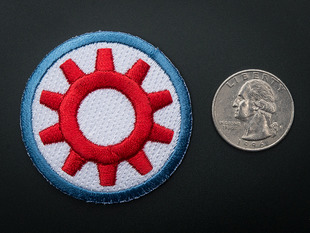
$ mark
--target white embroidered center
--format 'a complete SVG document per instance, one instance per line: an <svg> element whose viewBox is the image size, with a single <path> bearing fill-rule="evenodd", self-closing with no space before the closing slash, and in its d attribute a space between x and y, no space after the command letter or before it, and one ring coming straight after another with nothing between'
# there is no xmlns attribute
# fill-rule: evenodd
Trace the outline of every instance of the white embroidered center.
<svg viewBox="0 0 310 233"><path fill-rule="evenodd" d="M86 138L95 144L103 146L113 145L121 142L130 135L134 128L135 118L135 112L131 103L125 95L118 91L113 89L100 89L90 93L81 103L79 108L77 117L80 129Z"/></svg>

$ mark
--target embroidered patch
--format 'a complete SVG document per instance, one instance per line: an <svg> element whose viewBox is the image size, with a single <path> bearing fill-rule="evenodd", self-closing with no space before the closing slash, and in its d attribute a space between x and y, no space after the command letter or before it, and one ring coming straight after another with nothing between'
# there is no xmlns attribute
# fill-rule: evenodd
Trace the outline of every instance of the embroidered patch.
<svg viewBox="0 0 310 233"><path fill-rule="evenodd" d="M22 101L21 114L21 124L23 139L29 155L36 166L49 182L64 192L77 198L97 203L115 203L127 201L137 198L155 189L169 177L181 162L189 142L192 121L189 95L183 80L177 70L161 52L148 43L137 37L117 32L95 32L76 37L66 42L55 49L42 61L28 81Z"/></svg>

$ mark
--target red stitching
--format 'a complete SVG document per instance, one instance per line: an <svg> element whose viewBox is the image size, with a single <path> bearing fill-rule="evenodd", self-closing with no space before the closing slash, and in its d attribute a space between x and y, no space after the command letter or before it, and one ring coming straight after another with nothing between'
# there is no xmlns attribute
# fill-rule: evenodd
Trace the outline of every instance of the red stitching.
<svg viewBox="0 0 310 233"><path fill-rule="evenodd" d="M115 72L106 71L108 72L97 71L78 80L69 88L63 100L59 110L59 118L61 130L69 145L79 154L87 160L105 164L115 163L131 157L140 151L147 140L152 128L153 121L152 112L147 96L140 86L125 76ZM118 144L110 146L103 146L97 145L87 139L80 130L77 120L77 112L81 102L88 94L96 90L104 88L112 88L121 92L129 99L135 109L136 119L134 130L132 132L128 137Z"/></svg>
<svg viewBox="0 0 310 233"><path fill-rule="evenodd" d="M139 154L137 154L131 158L128 159L128 162L142 175L144 175L151 171L153 167L152 166L149 160L145 154L142 150L137 153Z"/></svg>
<svg viewBox="0 0 310 233"><path fill-rule="evenodd" d="M112 53L112 49L98 49L97 52L96 66L96 70L107 71L114 71L114 66Z"/></svg>
<svg viewBox="0 0 310 233"><path fill-rule="evenodd" d="M172 103L172 98L170 93L168 90L164 90L164 91L157 92L148 94L149 100L151 105L154 112Z"/></svg>
<svg viewBox="0 0 310 233"><path fill-rule="evenodd" d="M43 90L41 94L40 101L40 103L48 107L53 110L58 110L63 99L63 95L58 93L48 91L44 90Z"/></svg>
<svg viewBox="0 0 310 233"><path fill-rule="evenodd" d="M166 106L172 103L172 98L168 90L148 94L142 89L141 85L149 69L149 65L140 59L127 71L126 75L121 74L114 71L113 57L111 49L101 49L97 50L96 69L93 73L87 75L70 59L63 63L60 67L71 85L65 95L44 90L41 94L40 103L54 110L58 110L59 116L59 123L40 132L40 136L43 143L47 144L65 141L69 144L71 150L62 168L69 175L74 176L88 160L96 163L99 171L100 184L103 186L110 186L115 184L117 167L120 162L127 160L141 175L145 175L152 170L152 165L143 151L143 147L147 141L154 141L164 143L170 143L173 137L173 131L155 123L153 119L153 113L157 110ZM114 89L125 95L131 102L135 111L136 120L134 128L130 135L121 142L117 144L108 146L101 146L92 142L85 137L79 127L77 119L77 112L82 100L89 94L98 89L108 89L106 88Z"/></svg>
<svg viewBox="0 0 310 233"><path fill-rule="evenodd" d="M73 60L69 59L60 66L60 67L62 70L69 83L70 84L74 83L76 80L84 76L85 75L83 71L79 68Z"/></svg>
<svg viewBox="0 0 310 233"><path fill-rule="evenodd" d="M127 71L126 76L127 76L132 79L140 85L141 85L150 67L147 63L140 59Z"/></svg>
<svg viewBox="0 0 310 233"><path fill-rule="evenodd" d="M64 138L59 126L59 123L56 123L56 124L45 129L40 132L39 131L39 135L44 145L48 144L55 143L64 141Z"/></svg>
<svg viewBox="0 0 310 233"><path fill-rule="evenodd" d="M66 172L68 174L72 176L76 175L77 170L78 172L87 161L80 156L73 150L71 148L70 153L65 162L62 168L62 170Z"/></svg>
<svg viewBox="0 0 310 233"><path fill-rule="evenodd" d="M116 179L117 164L106 165L98 164L97 167L99 174L100 184L103 186L111 186L115 185Z"/></svg>
<svg viewBox="0 0 310 233"><path fill-rule="evenodd" d="M152 141L164 143L170 143L173 137L174 132L173 131L155 123L154 122L152 131L149 137L149 140Z"/></svg>

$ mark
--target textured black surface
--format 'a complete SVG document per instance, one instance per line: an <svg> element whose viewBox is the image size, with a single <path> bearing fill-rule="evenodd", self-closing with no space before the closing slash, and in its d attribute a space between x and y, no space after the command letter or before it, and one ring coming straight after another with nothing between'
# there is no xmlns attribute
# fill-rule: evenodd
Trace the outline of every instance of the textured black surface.
<svg viewBox="0 0 310 233"><path fill-rule="evenodd" d="M0 220L1 232L176 232L310 232L310 177L309 128L310 48L310 5L308 1L111 1L64 1L1 1L0 6L1 38L0 52L1 88L0 140L1 144L0 169L1 201ZM33 71L46 54L61 43L74 36L98 30L122 31L138 36L160 48L180 71L191 93L194 121L191 144L183 162L172 177L163 185L143 198L126 203L106 206L86 203L67 196L48 184L32 164L21 141L19 123L20 101L25 84ZM295 102L295 119L289 134L276 146L261 152L247 152L236 149L224 142L214 128L211 115L211 103L216 90L223 80L235 72L250 68L264 69L278 76L288 87Z"/></svg>

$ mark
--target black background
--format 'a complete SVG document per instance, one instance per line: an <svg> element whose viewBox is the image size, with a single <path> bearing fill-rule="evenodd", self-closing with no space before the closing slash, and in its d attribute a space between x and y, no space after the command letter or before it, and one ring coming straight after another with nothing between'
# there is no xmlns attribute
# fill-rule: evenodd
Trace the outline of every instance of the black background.
<svg viewBox="0 0 310 233"><path fill-rule="evenodd" d="M0 116L1 128L0 184L1 188L1 232L191 232L310 232L310 182L309 129L310 45L310 4L305 1L91 1L0 1L1 42L0 64L1 112ZM19 126L20 100L28 78L45 55L58 45L74 36L100 30L122 31L138 36L160 48L180 71L190 91L194 116L193 131L190 146L182 163L173 176L162 186L142 198L123 204L106 205L85 203L64 194L53 187L41 176L28 157L21 139ZM277 75L290 90L295 102L295 119L289 134L276 146L261 152L246 152L233 148L222 139L214 128L211 115L211 105L214 94L222 81L235 72L251 68L262 69Z"/></svg>

